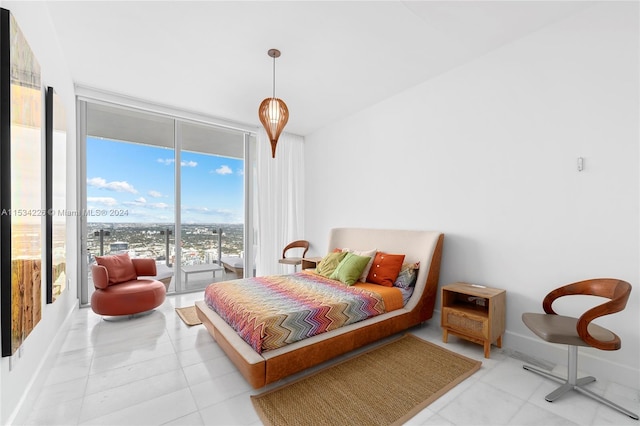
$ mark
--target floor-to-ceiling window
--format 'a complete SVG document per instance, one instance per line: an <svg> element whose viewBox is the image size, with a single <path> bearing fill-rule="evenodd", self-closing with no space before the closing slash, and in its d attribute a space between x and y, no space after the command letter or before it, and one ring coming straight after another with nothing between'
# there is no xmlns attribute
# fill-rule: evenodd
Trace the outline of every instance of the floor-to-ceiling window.
<svg viewBox="0 0 640 426"><path fill-rule="evenodd" d="M179 284L179 290L188 291L202 287L218 277L222 277L235 272L225 268L223 260L233 257L241 258L244 253L244 163L243 142L237 133L195 123L180 123L178 132L181 141L180 160L180 242L181 252L180 267L182 279Z"/></svg>
<svg viewBox="0 0 640 426"><path fill-rule="evenodd" d="M103 102L79 100L80 137L83 142L83 171L85 181L81 185L85 209L82 217L83 255L81 276L87 281L81 284L81 303L88 303L93 289L89 267L95 260L95 256L126 252L132 257L155 258L159 277L167 283L170 292L198 291L213 281L237 277L235 272L225 267L222 260L232 258L243 259L245 252L245 223L253 223L247 217L247 173L252 141L248 132L225 128L205 122Z"/></svg>

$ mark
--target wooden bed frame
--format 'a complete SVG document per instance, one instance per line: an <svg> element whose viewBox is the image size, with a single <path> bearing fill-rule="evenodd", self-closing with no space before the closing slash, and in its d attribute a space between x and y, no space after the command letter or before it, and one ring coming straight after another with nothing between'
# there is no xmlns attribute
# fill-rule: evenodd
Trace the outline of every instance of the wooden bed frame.
<svg viewBox="0 0 640 426"><path fill-rule="evenodd" d="M209 332L253 388L259 388L288 376L426 321L432 317L437 292L444 234L432 231L390 230L354 228L336 228L331 230L328 251L337 248L349 248L357 250L369 250L374 249L390 253L405 254L405 262L421 262L414 292L404 308L384 314L328 332L273 350L257 354L233 329L202 301L195 302L197 314Z"/></svg>

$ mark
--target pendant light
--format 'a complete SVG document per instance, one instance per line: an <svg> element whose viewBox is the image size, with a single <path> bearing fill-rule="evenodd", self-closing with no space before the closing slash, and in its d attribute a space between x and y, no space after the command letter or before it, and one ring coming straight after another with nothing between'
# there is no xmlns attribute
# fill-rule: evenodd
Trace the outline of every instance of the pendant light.
<svg viewBox="0 0 640 426"><path fill-rule="evenodd" d="M259 118L265 129L270 140L272 151L272 158L275 158L276 145L280 135L288 121L289 115L288 109L284 101L275 97L275 59L281 55L280 51L276 49L270 49L267 54L273 58L273 96L262 101L259 107Z"/></svg>

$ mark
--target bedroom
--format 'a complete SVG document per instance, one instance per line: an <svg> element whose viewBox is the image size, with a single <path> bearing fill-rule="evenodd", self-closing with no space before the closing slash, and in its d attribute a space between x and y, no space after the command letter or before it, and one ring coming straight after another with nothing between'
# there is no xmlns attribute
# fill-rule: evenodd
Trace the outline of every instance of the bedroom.
<svg viewBox="0 0 640 426"><path fill-rule="evenodd" d="M306 195L304 237L317 246L317 253L324 252L329 228L356 225L384 228L436 229L447 234L440 284L462 280L508 289L506 346L534 354L544 347L528 334L519 314L538 307L544 294L555 286L588 277L613 275L635 284L639 282L638 170L638 7L636 2L592 4L493 51L305 135L305 189ZM49 76L73 110L73 77L48 39L56 37L44 5L3 1L0 5L13 11L44 65L56 75ZM50 323L62 324L76 305L72 297L45 313L50 320L26 347L23 359L10 371L7 359L2 359L0 420L8 418L19 397L8 389L25 389L42 355L52 343ZM634 291L627 309L609 324L622 337L624 350L604 356L594 353L588 368L614 375L616 380L638 382L640 339L637 329L640 292ZM283 90L287 83L279 61L278 90ZM577 172L576 158L585 158L585 170ZM357 187L359 191L341 191L347 181Z"/></svg>

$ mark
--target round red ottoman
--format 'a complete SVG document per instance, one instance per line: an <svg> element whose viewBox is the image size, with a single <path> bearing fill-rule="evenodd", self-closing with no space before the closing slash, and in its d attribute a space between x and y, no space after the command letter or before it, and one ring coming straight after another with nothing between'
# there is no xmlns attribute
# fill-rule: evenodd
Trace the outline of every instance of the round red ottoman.
<svg viewBox="0 0 640 426"><path fill-rule="evenodd" d="M123 315L131 315L151 310L159 306L164 302L166 294L166 287L162 282L149 279L139 279L110 285L102 289L96 289L91 298L91 307L93 311L100 315L116 316Z"/></svg>

